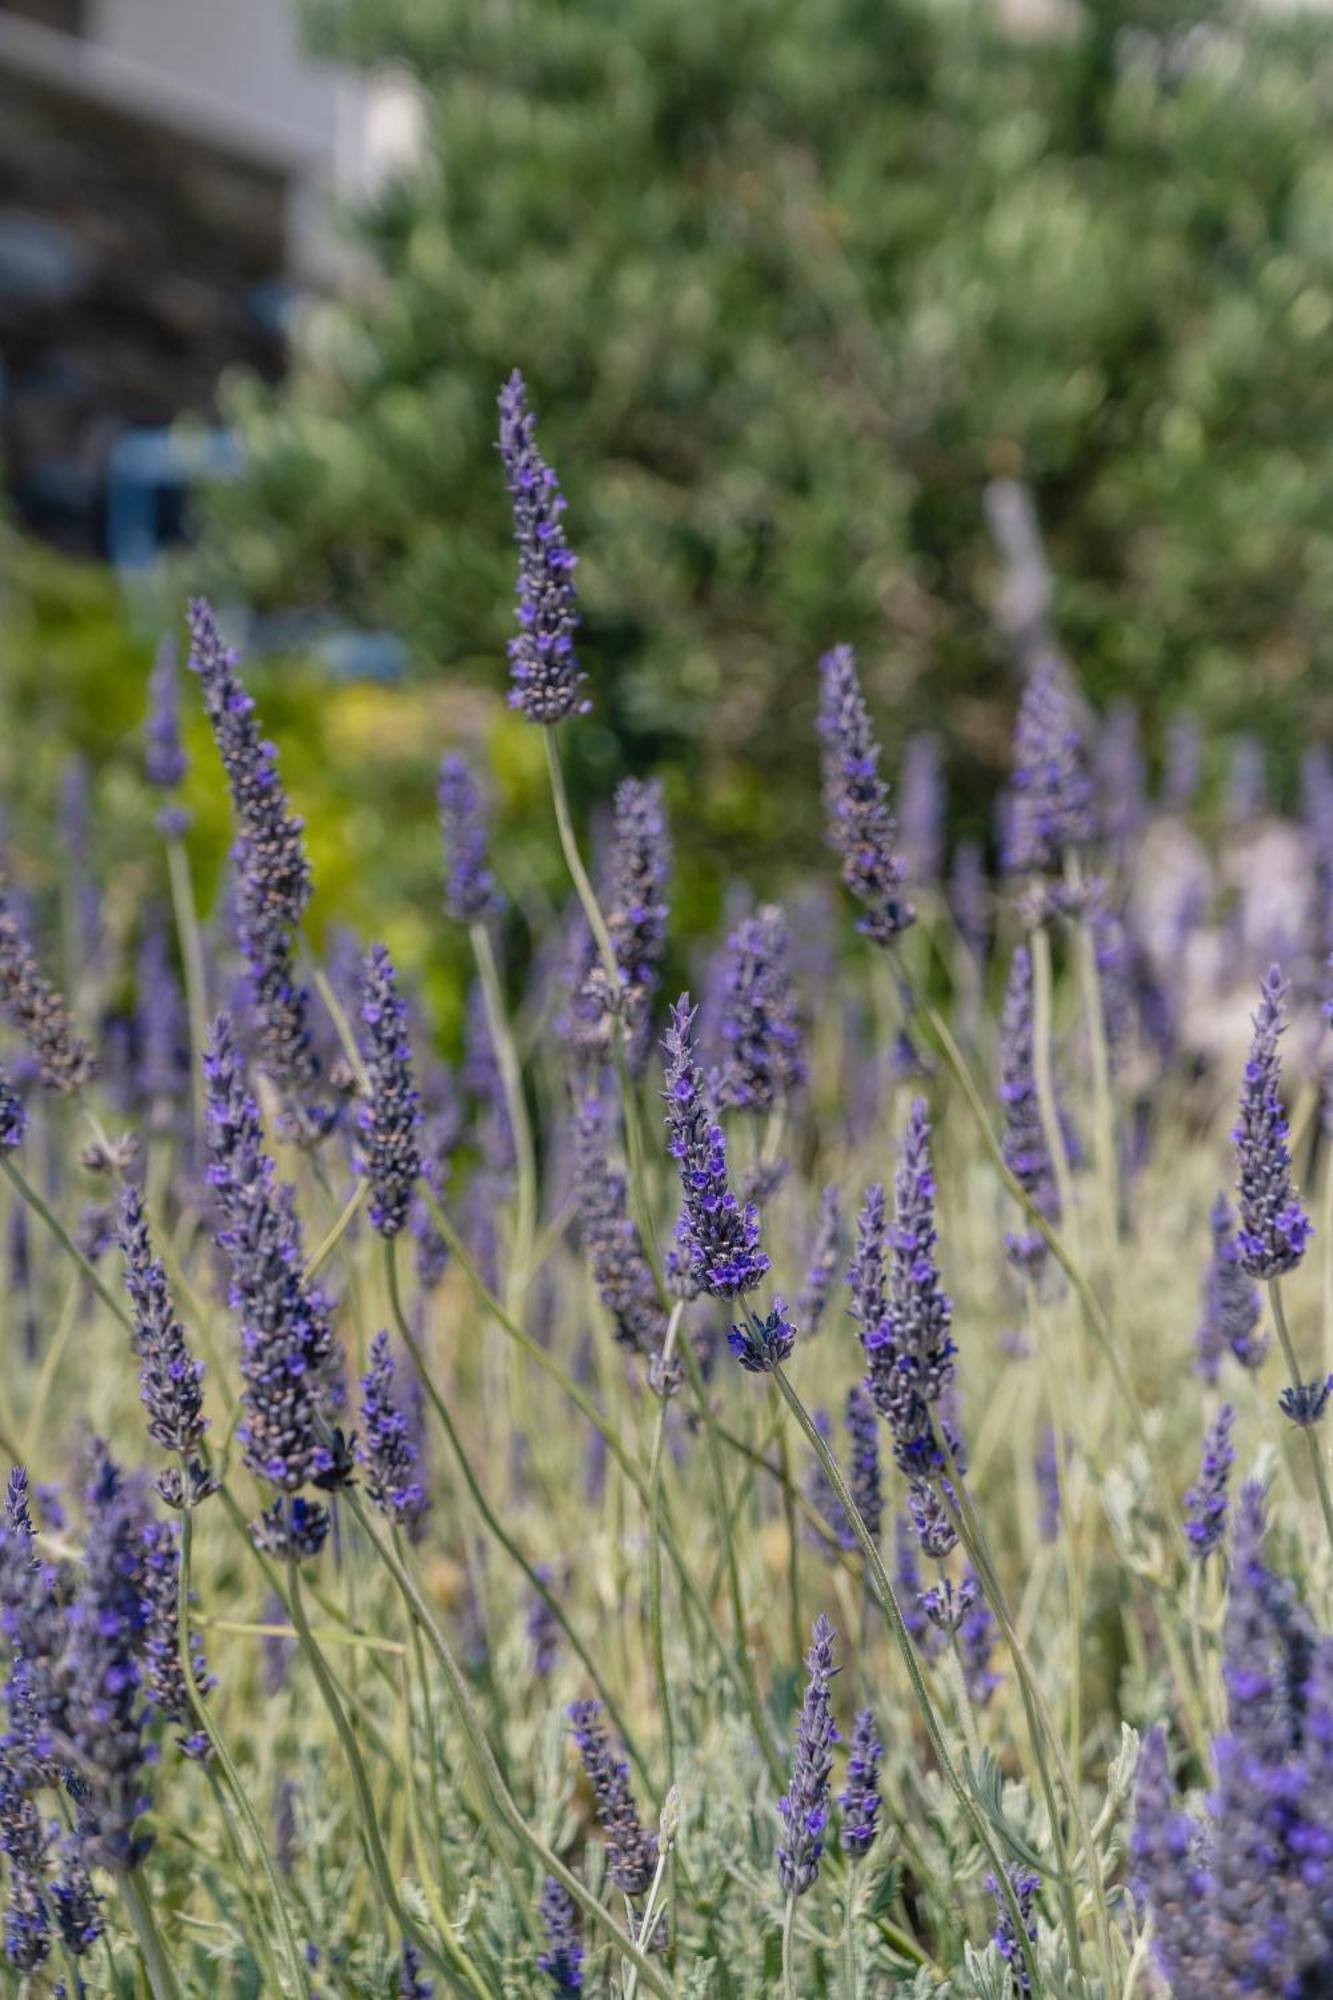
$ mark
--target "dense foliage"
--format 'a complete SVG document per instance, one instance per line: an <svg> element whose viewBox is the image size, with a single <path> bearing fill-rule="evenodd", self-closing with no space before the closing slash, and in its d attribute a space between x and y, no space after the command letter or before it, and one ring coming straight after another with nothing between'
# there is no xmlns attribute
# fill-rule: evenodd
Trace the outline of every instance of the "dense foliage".
<svg viewBox="0 0 1333 2000"><path fill-rule="evenodd" d="M1169 713L1193 705L1225 732L1259 713L1290 764L1305 725L1333 705L1332 422L1326 353L1333 316L1333 75L1327 22L1262 8L1085 1L1040 14L898 0L622 0L478 7L462 0L315 0L320 44L356 59L402 61L426 92L426 162L354 223L377 273L359 296L311 310L280 392L237 384L231 403L250 450L249 475L214 504L219 578L267 603L344 606L353 619L401 629L422 673L498 682L505 592L491 418L493 383L521 364L568 482L603 695L575 774L601 789L621 758L698 771L686 841L700 818L752 863L814 827L791 777L809 708L808 661L836 631L861 647L868 683L904 727L941 727L974 824L1002 761L1013 691L993 620L998 574L982 506L989 478L1019 473L1033 489L1061 580L1060 627L1092 695L1144 703L1156 750Z"/></svg>

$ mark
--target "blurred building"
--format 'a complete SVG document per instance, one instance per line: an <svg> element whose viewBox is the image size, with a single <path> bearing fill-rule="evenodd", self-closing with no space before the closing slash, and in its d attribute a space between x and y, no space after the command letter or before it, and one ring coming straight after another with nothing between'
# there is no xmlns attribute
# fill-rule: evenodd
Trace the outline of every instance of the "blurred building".
<svg viewBox="0 0 1333 2000"><path fill-rule="evenodd" d="M0 0L0 442L11 501L25 524L67 547L124 558L180 531L186 479L205 465L224 470L233 447L215 428L218 377L239 362L272 377L283 368L284 328L295 296L346 276L349 254L335 232L338 202L365 196L415 153L421 112L413 87L398 74L371 76L311 58L301 46L296 0L4 0ZM171 427L185 413L201 419L201 434L184 447Z"/></svg>

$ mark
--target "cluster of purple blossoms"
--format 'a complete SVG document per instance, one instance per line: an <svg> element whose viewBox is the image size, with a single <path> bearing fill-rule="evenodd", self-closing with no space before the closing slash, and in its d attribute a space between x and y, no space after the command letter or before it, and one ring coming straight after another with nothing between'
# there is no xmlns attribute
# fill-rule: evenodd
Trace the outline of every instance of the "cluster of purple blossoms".
<svg viewBox="0 0 1333 2000"><path fill-rule="evenodd" d="M206 1729L190 1727L195 1719L194 1703L180 1657L179 1594L180 1588L180 1548L177 1524L152 1518L145 1523L141 1537L142 1587L147 1606L144 1647L147 1670L146 1693L153 1714L186 1733L176 1740L185 1757L202 1762L210 1758L212 1748ZM217 1683L208 1672L199 1635L191 1632L192 1678L201 1698Z"/></svg>
<svg viewBox="0 0 1333 2000"><path fill-rule="evenodd" d="M24 1039L36 1061L40 1081L49 1088L67 1095L78 1091L96 1075L96 1063L87 1042L73 1032L63 998L42 975L33 952L23 935L4 889L0 885L0 1007Z"/></svg>
<svg viewBox="0 0 1333 2000"><path fill-rule="evenodd" d="M127 1183L122 1198L119 1239L125 1262L125 1281L134 1311L133 1344L140 1363L140 1390L150 1438L163 1449L191 1462L189 1492L179 1468L173 1467L158 1480L159 1490L171 1506L186 1506L207 1476L195 1462L209 1423L203 1414L203 1363L192 1356L183 1328L177 1318L163 1263L153 1256L146 1216L137 1190Z"/></svg>
<svg viewBox="0 0 1333 2000"><path fill-rule="evenodd" d="M1233 1409L1225 1403L1205 1435L1199 1481L1186 1494L1187 1516L1185 1530L1193 1556L1201 1562L1219 1545L1225 1533L1228 1515L1227 1480L1236 1455L1231 1440Z"/></svg>
<svg viewBox="0 0 1333 2000"><path fill-rule="evenodd" d="M537 1959L538 1968L548 1977L555 1993L580 1993L583 1987L582 1961L583 1951L578 1933L573 1902L561 1884L553 1877L545 1880L539 1908L546 1939L544 1950Z"/></svg>
<svg viewBox="0 0 1333 2000"><path fill-rule="evenodd" d="M873 1710L867 1706L856 1715L849 1747L846 1789L839 1795L842 1815L839 1845L852 1862L863 1860L872 1847L876 1837L881 1800L879 1788L879 1766L884 1747L879 1739Z"/></svg>
<svg viewBox="0 0 1333 2000"><path fill-rule="evenodd" d="M437 795L447 866L445 905L448 914L457 921L468 924L484 920L500 909L503 901L489 863L487 822L481 792L466 761L458 754L448 754L440 764Z"/></svg>
<svg viewBox="0 0 1333 2000"><path fill-rule="evenodd" d="M403 1945L399 1971L398 1988L398 2000L433 2000L434 1982L423 1973L421 1954L413 1944L408 1942Z"/></svg>
<svg viewBox="0 0 1333 2000"><path fill-rule="evenodd" d="M621 1006L631 1030L636 1030L639 1053L646 1056L648 1011L660 979L668 919L667 893L671 867L671 843L660 780L627 778L617 786L613 801L607 925L622 982Z"/></svg>
<svg viewBox="0 0 1333 2000"><path fill-rule="evenodd" d="M580 692L587 679L578 666L572 637L580 620L572 574L578 560L567 544L561 518L567 504L554 471L544 462L535 442L535 423L522 376L516 369L500 393L499 449L511 502L519 566L516 586L518 631L509 644L511 679L510 704L536 723L551 725L590 706Z"/></svg>
<svg viewBox="0 0 1333 2000"><path fill-rule="evenodd" d="M309 1089L318 1079L319 1065L308 1022L308 997L296 976L291 942L311 895L311 874L302 839L303 821L291 814L278 776L274 746L260 736L252 700L236 673L237 655L223 643L211 606L197 598L189 606L191 641L189 668L198 676L230 790L238 829L234 848L236 925L251 980L255 1021L265 1068L281 1086L298 1091Z"/></svg>
<svg viewBox="0 0 1333 2000"><path fill-rule="evenodd" d="M889 803L889 787L879 773L880 750L873 735L851 647L843 645L828 653L820 662L821 698L818 727L822 743L823 798L829 844L841 855L841 879L866 912L858 921L858 929L878 945L891 946L914 919L914 910L902 892L907 870L896 848L897 831Z"/></svg>
<svg viewBox="0 0 1333 2000"><path fill-rule="evenodd" d="M573 1703L568 1711L573 1734L592 1793L597 1816L606 1841L608 1873L613 1884L627 1897L644 1895L653 1881L658 1859L658 1836L641 1823L629 1786L628 1764L613 1753L602 1718L601 1704L593 1699Z"/></svg>
<svg viewBox="0 0 1333 2000"><path fill-rule="evenodd" d="M615 1340L632 1351L648 1357L662 1348L667 1320L636 1224L628 1213L625 1177L611 1168L606 1153L602 1099L591 1094L581 1099L576 1110L574 1137L574 1180L580 1228L600 1299L612 1319Z"/></svg>
<svg viewBox="0 0 1333 2000"><path fill-rule="evenodd" d="M363 1052L367 1078L367 1095L357 1119L364 1147L361 1169L371 1185L370 1219L384 1238L395 1237L407 1220L412 1194L422 1168L418 1133L422 1120L419 1096L414 1084L406 1007L399 993L394 966L385 945L372 945L364 962L361 1019L366 1031Z"/></svg>
<svg viewBox="0 0 1333 2000"><path fill-rule="evenodd" d="M28 1121L26 1109L16 1094L6 1072L0 1067L0 1151L12 1151L20 1146L26 1133Z"/></svg>
<svg viewBox="0 0 1333 2000"><path fill-rule="evenodd" d="M712 1114L693 1043L694 1010L686 993L672 1009L667 1041L666 1090L668 1151L679 1164L684 1206L675 1236L701 1288L718 1298L734 1298L753 1290L762 1282L770 1263L759 1244L759 1216L754 1204L740 1205L728 1185L725 1137Z"/></svg>
<svg viewBox="0 0 1333 2000"><path fill-rule="evenodd" d="M1212 1249L1203 1289L1202 1312L1195 1336L1198 1373L1210 1384L1217 1381L1221 1359L1228 1351L1248 1372L1259 1369L1268 1351L1269 1341L1258 1329L1262 1311L1259 1292L1244 1268L1234 1235L1232 1213L1225 1194L1219 1193L1210 1214Z"/></svg>
<svg viewBox="0 0 1333 2000"><path fill-rule="evenodd" d="M843 1235L840 1191L836 1183L828 1183L822 1191L818 1221L805 1278L797 1303L798 1316L806 1337L811 1337L819 1330L837 1274L843 1248Z"/></svg>
<svg viewBox="0 0 1333 2000"><path fill-rule="evenodd" d="M778 1803L784 1834L775 1854L780 1885L789 1897L801 1896L813 1887L819 1872L828 1817L833 1748L839 1737L830 1708L830 1683L837 1670L833 1664L833 1629L822 1613L814 1625L811 1647L806 1659L808 1680L796 1732L794 1756L787 1792Z"/></svg>
<svg viewBox="0 0 1333 2000"><path fill-rule="evenodd" d="M1208 2000L1219 1993L1313 1995L1327 1991L1333 1957L1333 1641L1317 1632L1291 1589L1270 1571L1263 1559L1263 1490L1252 1482L1243 1489L1237 1509L1224 1639L1224 1676L1228 1701L1227 1731L1212 1746L1217 1779L1204 1825L1182 1812L1174 1798L1164 1731L1155 1729L1145 1741L1138 1776L1132 1849L1138 1893L1152 1911L1158 1965L1176 2000Z"/></svg>
<svg viewBox="0 0 1333 2000"><path fill-rule="evenodd" d="M1011 1970L1015 1987L1020 1994L1030 1993L1031 1985L1023 1944L1015 1934L1008 1901L997 1878L993 1874L987 1876L987 1887L997 1904L997 1921L991 1939ZM1033 1905L1041 1886L1041 1875L1021 1864L1008 1863L1006 1872L1029 1945L1035 1946L1037 1934Z"/></svg>
<svg viewBox="0 0 1333 2000"><path fill-rule="evenodd" d="M728 962L721 1020L721 1034L725 1051L715 1093L720 1104L740 1108L760 1117L799 1089L806 1077L796 995L790 965L790 946L786 920L777 905L764 905L740 924L728 942Z"/></svg>
<svg viewBox="0 0 1333 2000"><path fill-rule="evenodd" d="M1257 1279L1274 1279L1298 1266L1313 1231L1291 1178L1287 1120L1281 1098L1278 1041L1284 1026L1284 1004L1288 988L1279 966L1273 964L1261 984L1259 1008L1253 1018L1254 1033L1240 1093L1238 1121L1233 1133L1238 1159L1240 1226L1236 1236L1243 1270Z"/></svg>
<svg viewBox="0 0 1333 2000"><path fill-rule="evenodd" d="M407 1526L425 1509L426 1495L420 1477L417 1449L408 1416L395 1399L395 1363L387 1330L376 1332L370 1344L367 1370L361 1377L361 1430L357 1444L357 1457L367 1472L367 1491L373 1504L397 1525Z"/></svg>
<svg viewBox="0 0 1333 2000"><path fill-rule="evenodd" d="M1005 1122L1002 1145L1004 1163L1040 1215L1053 1224L1059 1221L1059 1201L1036 1088L1031 958L1026 946L1014 952L1003 1005L1000 1052L1001 1074L1000 1094ZM1045 1266L1048 1244L1036 1228L1006 1235L1007 1255L1016 1268L1033 1276Z"/></svg>
<svg viewBox="0 0 1333 2000"><path fill-rule="evenodd" d="M732 1326L727 1335L727 1346L742 1368L751 1373L772 1373L789 1358L795 1342L795 1325L786 1318L785 1301L775 1294L768 1314L747 1313L745 1320Z"/></svg>
<svg viewBox="0 0 1333 2000"><path fill-rule="evenodd" d="M322 1295L303 1281L304 1251L291 1189L277 1181L273 1163L265 1151L257 1105L246 1084L227 1018L223 1015L214 1025L205 1057L209 1152L208 1181L214 1192L222 1224L217 1239L227 1257L231 1278L231 1305L242 1315L245 1418L238 1430L248 1468L289 1496L308 1483L327 1486L344 1483L351 1469L321 1438L320 1415L334 1356L334 1344ZM319 1531L320 1507L301 1502L301 1520L286 1520L281 1502L263 1516L265 1544L270 1549L294 1538L306 1546Z"/></svg>
<svg viewBox="0 0 1333 2000"><path fill-rule="evenodd" d="M4 1952L14 1970L23 1976L36 1972L51 1954L51 1928L46 1879L51 1833L20 1771L5 1752L0 1749L0 1849L8 1862L9 1896L4 1919Z"/></svg>
<svg viewBox="0 0 1333 2000"><path fill-rule="evenodd" d="M160 791L175 792L185 780L189 763L182 743L178 657L175 637L167 633L158 646L148 684L148 707L144 735L144 764L147 781ZM158 815L158 829L165 839L180 838L189 826L189 813L178 803L165 804Z"/></svg>
<svg viewBox="0 0 1333 2000"><path fill-rule="evenodd" d="M1067 853L1090 842L1094 832L1091 786L1074 717L1065 668L1052 656L1037 662L1026 683L1016 724L1011 806L1004 865L1015 874L1059 875Z"/></svg>

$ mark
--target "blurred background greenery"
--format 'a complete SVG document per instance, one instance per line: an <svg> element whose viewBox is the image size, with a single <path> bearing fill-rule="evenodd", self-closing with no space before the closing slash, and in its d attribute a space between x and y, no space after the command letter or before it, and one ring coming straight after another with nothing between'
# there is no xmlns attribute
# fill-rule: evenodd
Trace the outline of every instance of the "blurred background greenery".
<svg viewBox="0 0 1333 2000"><path fill-rule="evenodd" d="M1013 717L1013 668L994 617L1000 576L982 505L988 479L1018 474L1033 490L1055 572L1057 629L1095 705L1139 704L1153 756L1173 714L1197 711L1221 765L1228 730L1259 729L1288 793L1301 747L1333 720L1333 20L1282 8L1145 4L918 5L908 0L314 0L308 26L322 48L361 63L401 62L424 86L429 115L426 157L346 223L370 257L364 282L303 312L285 380L228 379L223 408L246 444L243 475L198 496L202 539L174 578L265 609L327 609L406 640L410 675L397 687L333 685L308 662L270 662L258 676L263 707L311 831L319 877L354 915L396 904L418 925L434 910L433 761L450 738L485 742L540 886L550 849L534 743L501 709L513 569L493 432L498 383L520 365L569 496L595 708L568 746L585 801L627 769L663 768L690 884L687 925L714 915L723 869L758 877L817 850L813 663L838 638L858 644L892 768L909 731L942 733L955 821L985 831ZM26 776L31 723L88 751L110 786L129 759L148 655L108 587L17 551L9 573L9 782ZM205 848L224 839L211 762L199 799Z"/></svg>

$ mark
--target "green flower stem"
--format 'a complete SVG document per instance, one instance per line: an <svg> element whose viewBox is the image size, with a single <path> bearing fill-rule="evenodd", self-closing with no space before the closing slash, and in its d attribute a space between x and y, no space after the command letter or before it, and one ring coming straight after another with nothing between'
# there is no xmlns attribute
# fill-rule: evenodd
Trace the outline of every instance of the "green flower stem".
<svg viewBox="0 0 1333 2000"><path fill-rule="evenodd" d="M140 1869L117 1873L115 1878L138 1941L143 1962L155 2000L181 2000L181 1991L155 1920Z"/></svg>
<svg viewBox="0 0 1333 2000"><path fill-rule="evenodd" d="M1049 930L1042 922L1029 935L1032 971L1034 1074L1040 1112L1057 1188L1061 1216L1068 1229L1077 1254L1079 1248L1078 1225L1075 1208L1072 1176L1060 1118L1054 1071L1053 1046L1054 1033L1051 954Z"/></svg>
<svg viewBox="0 0 1333 2000"><path fill-rule="evenodd" d="M517 1170L517 1211L508 1302L511 1310L519 1313L531 1274L537 1200L536 1155L518 1055L509 1024L501 983L489 931L481 921L469 925L469 934L478 969L489 1034L495 1052L505 1103L514 1141Z"/></svg>
<svg viewBox="0 0 1333 2000"><path fill-rule="evenodd" d="M1076 950L1083 1008L1088 1032L1093 1091L1093 1147L1100 1190L1105 1253L1110 1264L1118 1231L1120 1201L1114 1104L1103 992L1091 923L1085 912L1076 926ZM1066 877L1076 899L1082 904L1084 887L1081 865L1075 853L1066 856Z"/></svg>
<svg viewBox="0 0 1333 2000"><path fill-rule="evenodd" d="M786 1900L782 1930L782 1971L784 2000L797 2000L793 1963L793 1935L796 1899L794 1893L789 1893Z"/></svg>
<svg viewBox="0 0 1333 2000"><path fill-rule="evenodd" d="M648 1766L614 1698L583 1641L554 1594L522 1552L489 1503L464 1448L446 1402L433 1381L419 1344L406 1321L399 1292L395 1253L395 1239L387 1239L385 1260L392 1311L400 1338L406 1346L426 1394L447 1437L458 1468L487 1529L524 1576L558 1624L594 1684L626 1746L627 1751L642 1776L650 1782Z"/></svg>
<svg viewBox="0 0 1333 2000"><path fill-rule="evenodd" d="M621 982L620 970L610 934L580 854L559 754L555 727L543 729L549 779L558 833L567 866L585 915L613 997L619 996Z"/></svg>
<svg viewBox="0 0 1333 2000"><path fill-rule="evenodd" d="M1306 1444L1330 1546L1333 1547L1333 1500L1315 1425L1300 1426ZM1267 1286L1274 1325L1279 1339L1291 1384L1294 1389L1300 1389L1302 1379L1283 1304L1280 1279L1275 1277L1268 1280Z"/></svg>
<svg viewBox="0 0 1333 2000"><path fill-rule="evenodd" d="M411 1617L416 1621L446 1678L479 1780L500 1817L546 1872L556 1879L590 1919L604 1931L615 1948L637 1969L645 1986L662 2000L676 2000L675 1988L640 1951L614 1918L537 1834L509 1792L459 1666L429 1610L409 1569L375 1528L354 1489L349 1494L349 1504L363 1531L394 1578ZM491 1835L499 1851L498 1828Z"/></svg>
<svg viewBox="0 0 1333 2000"><path fill-rule="evenodd" d="M923 1679L913 1644L877 1548L835 1459L781 1365L772 1372L800 1428L816 1454L865 1556L872 1592L889 1622L940 1770L989 1861L1005 1901L1033 1994L1043 1992L1040 1973L1005 1866L990 1826L978 1802L960 1776L946 1742L935 1707Z"/></svg>
<svg viewBox="0 0 1333 2000"><path fill-rule="evenodd" d="M411 1734L411 1698L409 1670L404 1649L401 1679L401 1696L404 1719L404 1763L409 1841L415 1856L425 1898L447 1954L453 1963L457 1975L480 2000L491 2000L491 1991L483 1982L477 1968L459 1943L453 1926L443 1906L429 1861L428 1849L421 1825L419 1801L414 1773ZM424 1711L430 1716L429 1691L419 1670ZM432 1780L434 1784L434 1730L431 1722L431 1752ZM436 1841L440 1837L437 1822Z"/></svg>
<svg viewBox="0 0 1333 2000"><path fill-rule="evenodd" d="M86 1281L127 1332L133 1333L133 1324L128 1314L103 1281L92 1264L77 1247L63 1225L9 1155L0 1153L0 1166L19 1194L38 1217L82 1273Z"/></svg>
<svg viewBox="0 0 1333 2000"><path fill-rule="evenodd" d="M662 1723L667 1765L667 1788L676 1782L675 1741L670 1688L665 1659L662 1598L661 1501L662 1468L668 1401L665 1395L660 1402L655 1425L649 1476L649 1596L650 1630L659 1711ZM678 1300L672 1310L662 1348L662 1363L665 1370L673 1357L684 1308Z"/></svg>
<svg viewBox="0 0 1333 2000"><path fill-rule="evenodd" d="M368 1198L369 1182L359 1177L343 1209L307 1262L302 1274L302 1283L310 1284L336 1249Z"/></svg>
<svg viewBox="0 0 1333 2000"><path fill-rule="evenodd" d="M179 1568L178 1649L181 1668L196 1718L207 1735L232 1798L259 1857L273 1902L296 1993L304 1998L309 1992L305 1963L292 1929L287 1904L269 1848L227 1746L209 1714L196 1678L190 1639L190 1585L193 1536L193 1510L187 1506L182 1513ZM180 1466L184 1492L189 1493L190 1463L183 1454Z"/></svg>
<svg viewBox="0 0 1333 2000"><path fill-rule="evenodd" d="M197 1130L201 1138L206 1130L206 1087L203 1061L207 1038L207 998L204 956L187 850L180 836L173 836L166 841L167 865L186 994L191 1063L191 1079Z"/></svg>

